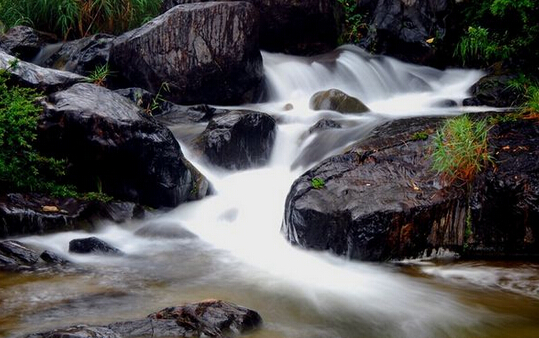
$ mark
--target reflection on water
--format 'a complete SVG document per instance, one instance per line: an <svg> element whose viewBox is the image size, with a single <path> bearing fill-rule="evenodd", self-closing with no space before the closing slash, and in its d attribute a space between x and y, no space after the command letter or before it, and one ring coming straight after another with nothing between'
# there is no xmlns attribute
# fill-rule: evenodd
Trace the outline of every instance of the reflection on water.
<svg viewBox="0 0 539 338"><path fill-rule="evenodd" d="M200 201L186 203L167 213L154 215L146 220L117 225L104 223L95 235L126 253L123 257L85 256L68 253L68 242L74 238L88 237L87 233L71 232L21 238L24 243L63 255L76 264L77 268L65 272L0 273L0 337L16 337L29 333L76 324L106 324L117 321L141 318L152 312L188 301L198 301L208 298L225 299L259 311L264 319L265 327L249 336L259 338L398 337L537 337L539 333L538 265L513 262L505 266L489 262L438 264L428 263L405 265L351 262L327 253L310 252L290 246L280 234L285 199L292 182L311 165L342 149L388 119L414 115L458 113L464 107L438 108L433 104L443 99L458 101L466 96L466 90L482 74L471 71L441 71L405 64L389 58L371 57L352 47L345 47L332 54L317 58L301 58L263 53L269 88L269 102L249 107L270 113L280 122L271 162L268 167L238 172L229 172L206 166L191 154L187 145L181 145L185 153L213 184L215 194ZM357 116L325 111L316 112L309 109L308 102L313 91L336 87L363 100L373 111ZM308 129L323 117L337 120L344 128L309 134Z"/></svg>

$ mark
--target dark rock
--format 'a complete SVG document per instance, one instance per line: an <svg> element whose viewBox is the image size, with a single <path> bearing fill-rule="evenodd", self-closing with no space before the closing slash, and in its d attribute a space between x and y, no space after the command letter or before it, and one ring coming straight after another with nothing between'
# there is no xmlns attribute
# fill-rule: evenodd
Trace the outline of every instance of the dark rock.
<svg viewBox="0 0 539 338"><path fill-rule="evenodd" d="M254 311L231 303L218 300L207 300L199 303L193 303L178 307L170 307L149 315L149 318L160 320L176 320L177 325L195 333L197 336L204 335L212 337L230 337L253 330L260 326L262 322L260 315Z"/></svg>
<svg viewBox="0 0 539 338"><path fill-rule="evenodd" d="M450 2L446 0L362 0L358 2L360 12L370 13L367 18L369 28L367 36L360 41L360 46L373 53L390 55L409 62L424 64L428 63L435 55L436 50L435 46L440 44L446 33L446 24L445 20L451 9ZM432 38L436 39L430 44L426 41Z"/></svg>
<svg viewBox="0 0 539 338"><path fill-rule="evenodd" d="M257 8L260 14L260 41L261 49L273 52L280 52L288 54L310 55L323 53L334 49L337 45L337 41L340 34L340 27L343 14L339 5L336 1L326 0L305 0L301 1L279 0L246 0ZM163 12L177 5L199 2L206 2L212 0L164 0L163 5Z"/></svg>
<svg viewBox="0 0 539 338"><path fill-rule="evenodd" d="M539 125L530 120L495 125L489 132L489 141L495 166L490 166L476 177L473 186L470 204L471 218L466 255L480 257L539 256L539 160Z"/></svg>
<svg viewBox="0 0 539 338"><path fill-rule="evenodd" d="M83 325L79 325L68 328L63 329L59 329L47 332L31 334L25 337L28 338L121 338L121 336L112 330L106 327L90 326Z"/></svg>
<svg viewBox="0 0 539 338"><path fill-rule="evenodd" d="M101 218L111 220L116 223L122 223L132 219L140 219L144 218L145 212L144 208L140 205L132 202L118 201L110 201L112 202L102 203L100 207L99 213Z"/></svg>
<svg viewBox="0 0 539 338"><path fill-rule="evenodd" d="M19 85L26 87L34 88L45 93L50 93L68 88L74 84L87 81L87 78L68 72L45 68L23 61L21 61L12 56L0 51L0 69L7 69L10 76L10 80Z"/></svg>
<svg viewBox="0 0 539 338"><path fill-rule="evenodd" d="M412 124L409 120L394 121L378 128L373 134L383 135L392 129L392 137L379 137L366 140L356 145L348 152L330 158L308 171L295 181L286 200L282 231L289 241L304 247L320 250L329 250L339 255L344 255L352 259L371 260L383 260L415 256L440 247L455 249L464 244L464 234L466 210L465 194L441 182L434 171L430 171L430 158L424 155L431 144L421 140L413 141L411 136L418 131L429 131L439 123L439 119L426 119L419 123ZM312 181L315 177L324 181L323 188L313 186Z"/></svg>
<svg viewBox="0 0 539 338"><path fill-rule="evenodd" d="M161 91L164 98L177 103L188 104L205 103L228 104L238 104L254 100L259 92L263 76L262 61L258 41L258 13L253 6L245 2L210 2L175 7L141 27L126 33L114 40L110 56L112 66L129 80L130 84L144 88L153 93L158 93L165 82L170 89Z"/></svg>
<svg viewBox="0 0 539 338"><path fill-rule="evenodd" d="M207 185L202 175L194 169L183 156L180 147L171 132L127 99L105 88L89 84L77 84L70 89L50 95L49 102L45 103L45 111L38 129L39 144L43 153L58 158L68 158L70 164L66 177L84 191L96 190L96 184L102 187L103 192L120 199L140 203L154 207L173 207L187 200L204 196L206 191L202 191Z"/></svg>
<svg viewBox="0 0 539 338"><path fill-rule="evenodd" d="M445 99L435 102L433 105L433 107L444 108L457 107L458 105L459 104L455 101L450 99Z"/></svg>
<svg viewBox="0 0 539 338"><path fill-rule="evenodd" d="M518 91L510 86L510 82L516 78L516 75L512 75L504 74L500 75L496 74L488 75L480 79L477 83L473 85L471 90L472 94L472 98L466 100L464 105L473 106L477 106L482 105L494 107L511 107L519 104L522 99L520 96Z"/></svg>
<svg viewBox="0 0 539 338"><path fill-rule="evenodd" d="M317 131L328 129L334 129L334 128L338 129L342 128L341 124L333 120L327 119L323 119L319 121L309 129L309 133L313 133Z"/></svg>
<svg viewBox="0 0 539 338"><path fill-rule="evenodd" d="M62 329L28 335L26 338L120 338L151 337L155 338L174 337L212 337L225 338L234 337L251 331L258 328L262 323L260 315L254 311L231 303L218 300L208 300L197 303L192 303L177 307L171 307L149 315L148 318L137 320L113 323L107 326L92 326L80 325Z"/></svg>
<svg viewBox="0 0 539 338"><path fill-rule="evenodd" d="M45 250L45 251L41 253L40 258L44 261L50 264L61 265L65 265L70 263L69 261L62 257L61 257L55 253L48 250Z"/></svg>
<svg viewBox="0 0 539 338"><path fill-rule="evenodd" d="M352 97L337 89L329 89L331 90L322 91L315 93L311 98L309 104L310 108L314 110L331 110L343 113L359 113L368 112L369 108L364 105L361 101L356 98Z"/></svg>
<svg viewBox="0 0 539 338"><path fill-rule="evenodd" d="M70 240L69 245L69 252L77 253L82 254L87 254L91 253L96 254L119 255L123 254L120 250L114 247L102 240L96 237L91 237L87 238Z"/></svg>
<svg viewBox="0 0 539 338"><path fill-rule="evenodd" d="M14 26L8 30L5 34L0 35L0 49L11 55L26 61L31 61L47 43L53 43L57 41L56 37L46 33L34 30L35 29L25 26Z"/></svg>
<svg viewBox="0 0 539 338"><path fill-rule="evenodd" d="M262 166L269 160L273 146L276 131L276 122L269 114L250 111L233 111L225 115L215 118L210 121L206 129L193 143L195 148L202 152L211 163L229 169L243 169L255 166Z"/></svg>
<svg viewBox="0 0 539 338"><path fill-rule="evenodd" d="M10 240L0 241L0 254L9 259L15 261L19 265L31 265L36 264L39 258L39 254L34 250L27 247L24 244L17 241Z"/></svg>
<svg viewBox="0 0 539 338"><path fill-rule="evenodd" d="M40 234L56 231L65 231L91 227L93 223L93 216L98 215L97 205L86 201L77 200L72 198L53 198L35 194L9 194L0 198L0 238L19 235ZM48 206L53 207L48 211L44 210L44 206Z"/></svg>
<svg viewBox="0 0 539 338"><path fill-rule="evenodd" d="M135 231L135 235L143 237L154 238L180 238L187 239L196 238L197 236L191 232L187 230L177 223L168 222L153 222L146 224Z"/></svg>
<svg viewBox="0 0 539 338"><path fill-rule="evenodd" d="M124 88L115 90L114 92L127 98L130 100L143 110L143 111L152 115L157 113L153 110L154 106L160 111L160 104L158 104L158 99L155 95L144 89L134 87L136 88Z"/></svg>
<svg viewBox="0 0 539 338"><path fill-rule="evenodd" d="M114 36L106 34L98 34L76 40L66 42L59 47L55 52L50 55L40 57L35 64L45 67L68 71L85 76L90 75L97 67L106 65L108 62L110 50Z"/></svg>

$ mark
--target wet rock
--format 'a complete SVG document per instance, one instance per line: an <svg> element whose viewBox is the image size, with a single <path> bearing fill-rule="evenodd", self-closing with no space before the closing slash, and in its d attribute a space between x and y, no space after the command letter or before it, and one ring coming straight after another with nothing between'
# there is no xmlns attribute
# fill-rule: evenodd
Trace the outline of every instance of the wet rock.
<svg viewBox="0 0 539 338"><path fill-rule="evenodd" d="M28 338L121 338L121 336L112 330L106 327L90 326L83 325L79 325L68 328L63 329L59 329L47 332L31 334L25 337Z"/></svg>
<svg viewBox="0 0 539 338"><path fill-rule="evenodd" d="M425 154L431 145L425 141L412 139L413 132L430 130L439 123L439 119L427 119L414 124L407 120L394 121L376 129L372 135L383 135L392 130L392 137L378 137L362 141L344 154L331 157L305 173L295 181L286 200L282 231L288 240L303 247L319 250L326 250L354 259L375 261L416 256L425 251L440 247L455 249L464 244L464 227L466 211L465 194L441 182L434 171L430 171L430 159ZM324 183L313 184L313 178Z"/></svg>
<svg viewBox="0 0 539 338"><path fill-rule="evenodd" d="M323 119L319 121L309 129L309 133L313 133L321 130L330 129L334 129L334 128L338 129L342 128L341 124L333 120L327 119Z"/></svg>
<svg viewBox="0 0 539 338"><path fill-rule="evenodd" d="M352 97L337 89L329 89L331 90L322 91L315 93L311 98L309 104L310 108L314 110L331 110L343 113L359 113L368 112L369 108L364 105L361 101L356 98Z"/></svg>
<svg viewBox="0 0 539 338"><path fill-rule="evenodd" d="M271 116L265 113L250 111L233 111L225 115L215 118L210 121L206 129L193 143L194 147L204 154L208 161L216 165L229 169L242 169L264 165L270 158L274 142L276 130L276 122Z"/></svg>
<svg viewBox="0 0 539 338"><path fill-rule="evenodd" d="M205 195L207 186L203 177L184 157L178 143L170 131L127 99L105 88L89 84L77 84L67 90L50 95L49 102L44 102L45 110L38 128L39 145L44 154L58 158L68 158L70 164L66 177L83 191L93 191L98 184L104 192L119 199L140 203L154 207L173 207L185 201Z"/></svg>
<svg viewBox="0 0 539 338"><path fill-rule="evenodd" d="M63 43L55 52L50 55L43 55L36 63L41 66L51 68L68 71L85 76L90 75L97 67L106 65L108 62L110 50L114 36L106 34L97 34L88 37Z"/></svg>
<svg viewBox="0 0 539 338"><path fill-rule="evenodd" d="M495 125L489 132L489 141L495 165L490 166L475 178L470 201L471 223L468 229L467 247L465 254L471 257L490 257L539 256L539 161L539 125L532 121L519 121Z"/></svg>
<svg viewBox="0 0 539 338"><path fill-rule="evenodd" d="M446 100L441 100L434 103L433 106L433 107L444 108L457 107L458 105L459 104L455 101L450 99L444 99Z"/></svg>
<svg viewBox="0 0 539 338"><path fill-rule="evenodd" d="M69 252L83 254L95 254L118 255L123 255L122 251L112 246L106 242L96 237L90 237L88 238L76 239L69 241Z"/></svg>
<svg viewBox="0 0 539 338"><path fill-rule="evenodd" d="M466 106L480 106L482 105L494 107L511 107L519 104L522 99L517 90L510 87L510 82L516 78L516 75L502 74L503 75L494 74L488 75L480 79L477 83L473 85L471 91L472 97L467 99L462 103Z"/></svg>
<svg viewBox="0 0 539 338"><path fill-rule="evenodd" d="M164 99L183 104L211 103L218 104L239 104L254 100L259 93L263 75L262 62L258 40L258 13L251 4L244 2L211 2L194 4L187 6L177 6L139 28L126 33L114 40L110 55L111 65L129 80L131 85L138 86L157 94L165 82L170 90L161 90Z"/></svg>
<svg viewBox="0 0 539 338"><path fill-rule="evenodd" d="M23 244L17 241L11 240L4 241L0 241L0 254L8 258L8 262L15 262L16 265L32 265L36 264L39 258L39 254L34 250L27 247Z"/></svg>
<svg viewBox="0 0 539 338"><path fill-rule="evenodd" d="M167 308L155 313L151 314L145 319L113 323L106 326L95 326L79 325L67 328L41 333L37 333L26 336L27 338L118 338L151 337L155 338L168 337L209 337L228 338L247 333L259 327L262 323L262 319L257 312L235 304L218 300L207 300L202 302L188 304L181 306Z"/></svg>
<svg viewBox="0 0 539 338"><path fill-rule="evenodd" d="M14 26L5 33L0 35L0 49L11 55L26 61L31 61L47 43L53 43L57 41L56 37L50 34L38 31L26 26Z"/></svg>
<svg viewBox="0 0 539 338"><path fill-rule="evenodd" d="M181 226L180 224L171 222L152 222L142 226L142 227L135 231L135 235L143 237L152 238L180 238L187 239L196 238L197 236L191 232Z"/></svg>
<svg viewBox="0 0 539 338"><path fill-rule="evenodd" d="M68 88L77 83L86 82L88 78L69 72L45 68L23 61L21 61L12 56L0 51L0 69L7 69L10 75L10 80L21 86L26 87L34 88L45 93L51 93Z"/></svg>
<svg viewBox="0 0 539 338"><path fill-rule="evenodd" d="M39 257L45 262L50 264L61 265L65 265L70 264L70 262L64 258L53 252L48 250L44 250Z"/></svg>
<svg viewBox="0 0 539 338"><path fill-rule="evenodd" d="M358 2L360 12L369 13L366 18L369 28L366 35L360 42L360 46L372 53L390 55L409 62L424 64L429 63L435 55L436 50L435 46L440 45L446 35L446 17L451 11L451 2L446 0L364 0ZM426 42L432 38L436 39L431 43Z"/></svg>

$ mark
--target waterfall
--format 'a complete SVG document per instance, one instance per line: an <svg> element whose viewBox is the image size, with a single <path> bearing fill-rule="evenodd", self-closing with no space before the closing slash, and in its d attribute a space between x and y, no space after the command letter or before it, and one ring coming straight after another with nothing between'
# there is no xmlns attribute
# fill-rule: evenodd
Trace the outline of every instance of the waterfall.
<svg viewBox="0 0 539 338"><path fill-rule="evenodd" d="M223 297L259 310L266 321L261 337L357 337L361 336L396 337L475 336L477 328L498 327L501 317L486 309L467 304L449 291L450 287L436 287L432 281L404 274L393 265L352 262L328 253L313 252L290 246L280 234L285 199L292 182L310 166L338 151L387 119L421 115L459 113L464 109L460 104L468 89L483 73L471 70L440 70L404 63L388 57L372 56L355 47L345 45L331 53L313 57L296 57L278 54L263 53L269 101L247 106L271 114L279 121L275 147L270 163L263 168L233 172L221 170L199 161L186 144L182 146L186 155L212 183L215 193L203 200L183 204L172 211L122 225L104 223L96 235L127 253L124 257L81 256L67 253L68 240L88 235L78 231L22 238L25 243L52 249L75 261L98 269L99 285L129 291L126 304L110 306L126 316L153 308L174 305L169 302L198 297L214 298ZM337 88L363 101L372 111L359 115L344 115L329 111L312 111L308 101L314 92L331 88ZM184 238L155 238L138 236L135 231L149 224L157 224L186 229L196 236ZM68 309L72 321L112 315L111 309L91 310L82 305ZM344 128L310 135L307 130L322 117L340 121ZM444 100L456 101L457 107L441 108L436 104Z"/></svg>

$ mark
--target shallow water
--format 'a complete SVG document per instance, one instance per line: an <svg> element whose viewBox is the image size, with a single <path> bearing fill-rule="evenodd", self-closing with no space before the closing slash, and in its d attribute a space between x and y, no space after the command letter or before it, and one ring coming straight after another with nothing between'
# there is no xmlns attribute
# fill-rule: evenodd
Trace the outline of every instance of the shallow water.
<svg viewBox="0 0 539 338"><path fill-rule="evenodd" d="M303 250L290 246L280 234L285 199L292 182L310 166L364 136L376 126L389 119L413 116L460 114L464 107L436 108L439 100L453 100L458 103L467 96L466 89L481 76L481 72L453 70L443 72L428 68L405 64L389 58L371 57L352 47L344 47L336 52L315 58L302 58L263 53L269 89L269 102L247 107L271 113L280 122L271 162L264 168L235 172L224 171L207 165L190 153L188 146L182 145L185 154L213 183L215 194L200 201L186 203L167 213L157 213L142 221L134 221L119 225L104 222L94 235L126 252L123 257L85 256L68 253L68 244L71 239L90 236L82 231L19 238L24 243L61 254L76 263L76 268L62 272L0 273L0 337L12 337L79 323L100 324L141 318L164 307L211 298L227 300L259 311L264 320L264 327L248 337L417 337L539 337L539 264L519 262L412 261L393 263L372 263L352 262L330 254ZM373 112L360 115L342 115L328 111L315 112L309 109L309 98L316 90L338 88L361 99ZM310 135L306 131L321 118L331 118L341 123L343 128ZM294 106L290 111L283 108L288 102ZM146 229L144 237L137 230L142 228Z"/></svg>

